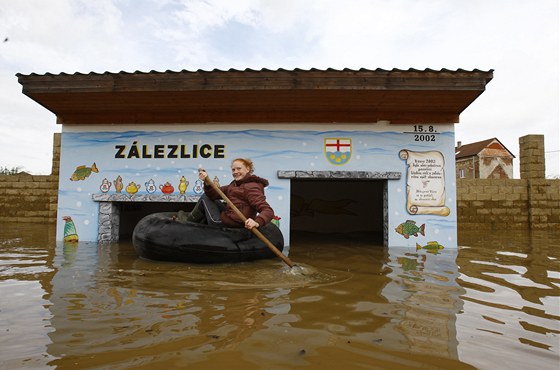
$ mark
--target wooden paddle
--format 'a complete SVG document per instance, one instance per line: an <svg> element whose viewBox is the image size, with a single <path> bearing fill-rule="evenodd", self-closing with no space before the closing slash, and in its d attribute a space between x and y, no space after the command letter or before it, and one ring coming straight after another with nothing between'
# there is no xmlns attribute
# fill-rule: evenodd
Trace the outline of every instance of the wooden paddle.
<svg viewBox="0 0 560 370"><path fill-rule="evenodd" d="M294 263L286 256L280 251L259 231L257 227L253 227L251 230L266 246L287 264L290 268L294 268ZM247 218L229 199L217 185L207 176L205 179L205 182L213 187L217 191L220 196L237 215L245 224Z"/></svg>

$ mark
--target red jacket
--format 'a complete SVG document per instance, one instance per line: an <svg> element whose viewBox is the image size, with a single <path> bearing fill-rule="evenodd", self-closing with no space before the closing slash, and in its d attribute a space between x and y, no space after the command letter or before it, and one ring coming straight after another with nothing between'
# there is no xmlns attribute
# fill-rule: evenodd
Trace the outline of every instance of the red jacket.
<svg viewBox="0 0 560 370"><path fill-rule="evenodd" d="M268 180L254 175L248 175L239 181L232 181L229 185L221 186L220 189L241 212L245 217L254 219L261 227L268 223L274 216L274 211L267 202L264 192L264 188L269 185ZM233 210L228 207L220 215L221 220L226 227L244 227L243 221L237 216ZM218 192L210 185L204 184L204 193L211 199L220 199Z"/></svg>

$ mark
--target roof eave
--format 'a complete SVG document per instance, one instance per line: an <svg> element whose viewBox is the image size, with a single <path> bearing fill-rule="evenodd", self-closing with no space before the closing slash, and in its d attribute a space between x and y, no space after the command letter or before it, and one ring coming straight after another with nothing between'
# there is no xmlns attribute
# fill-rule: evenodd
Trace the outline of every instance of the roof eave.
<svg viewBox="0 0 560 370"><path fill-rule="evenodd" d="M67 74L17 75L25 94L57 115L58 123L154 123L255 122L374 122L385 120L395 123L455 123L459 121L459 114L479 96L493 76L493 71L405 70L315 70L297 70L253 70L157 72Z"/></svg>

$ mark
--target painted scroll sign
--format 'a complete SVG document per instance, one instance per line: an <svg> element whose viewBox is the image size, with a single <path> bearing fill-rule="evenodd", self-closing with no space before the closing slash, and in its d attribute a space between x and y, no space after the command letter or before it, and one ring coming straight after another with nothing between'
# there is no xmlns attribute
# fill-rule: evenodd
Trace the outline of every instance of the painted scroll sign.
<svg viewBox="0 0 560 370"><path fill-rule="evenodd" d="M398 155L401 159L406 160L407 166L407 197L406 208L408 212L413 215L420 214L430 214L444 216L449 216L450 210L445 204L445 180L444 165L445 161L441 152L435 151L418 152L406 150L401 150Z"/></svg>

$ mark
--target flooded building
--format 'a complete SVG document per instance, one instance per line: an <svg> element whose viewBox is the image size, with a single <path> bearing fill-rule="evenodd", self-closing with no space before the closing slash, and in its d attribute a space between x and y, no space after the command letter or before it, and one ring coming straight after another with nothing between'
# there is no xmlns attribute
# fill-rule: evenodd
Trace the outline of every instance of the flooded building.
<svg viewBox="0 0 560 370"><path fill-rule="evenodd" d="M459 122L459 116L484 90L493 77L493 71L369 69L351 70L264 70L248 70L111 73L18 75L24 93L56 115L58 124L62 125L58 206L57 241L72 232L83 241L110 242L129 237L137 221L149 212L189 210L203 192L196 170L203 166L215 181L223 185L231 182L230 163L234 158L249 157L255 162L256 174L270 181L266 194L287 245L293 232L361 234L385 247L444 245L448 248L457 248L457 226L454 125Z"/></svg>

